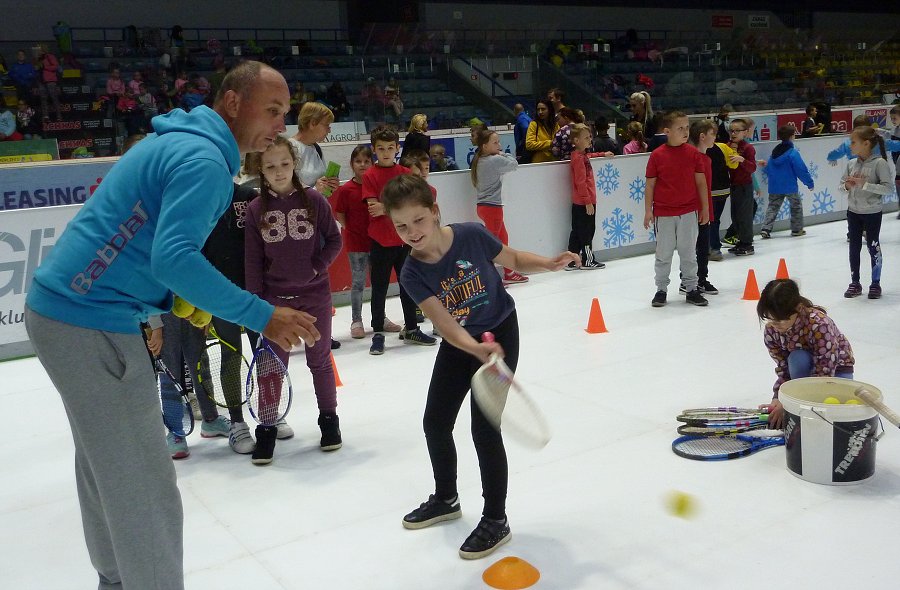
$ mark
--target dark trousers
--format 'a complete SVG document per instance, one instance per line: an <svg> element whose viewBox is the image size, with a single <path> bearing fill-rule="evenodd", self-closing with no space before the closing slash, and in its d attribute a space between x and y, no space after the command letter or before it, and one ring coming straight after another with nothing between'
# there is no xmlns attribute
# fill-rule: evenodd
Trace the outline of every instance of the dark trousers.
<svg viewBox="0 0 900 590"><path fill-rule="evenodd" d="M731 187L732 215L739 246L752 246L753 240L753 227L754 207L753 188L751 183L746 185L734 185Z"/></svg>
<svg viewBox="0 0 900 590"><path fill-rule="evenodd" d="M711 223L705 224L698 224L698 235L696 245L696 253L698 268L697 274L699 282L703 283L707 280L708 274L709 248Z"/></svg>
<svg viewBox="0 0 900 590"><path fill-rule="evenodd" d="M423 425L434 475L436 496L443 499L451 499L457 496L457 453L452 433L461 406L469 390L472 377L481 365L477 358L443 341L439 347L427 396ZM473 398L470 403L472 436L478 458L482 482L484 503L483 515L489 518L504 519L508 482L508 463L501 433L488 422ZM492 331L505 352L505 361L514 372L519 354L519 338L517 317L515 311Z"/></svg>
<svg viewBox="0 0 900 590"><path fill-rule="evenodd" d="M399 279L403 265L411 249L407 245L386 247L379 244L373 240L370 253L371 311L371 326L375 332L383 332L385 317L385 302L390 280L392 268ZM400 298L403 311L405 329L414 331L417 327L416 312L416 306L401 284L400 287Z"/></svg>
<svg viewBox="0 0 900 590"><path fill-rule="evenodd" d="M720 229L720 223L721 215L724 211L728 200L728 195L719 197L713 196L713 220L710 224L709 235L709 249L715 251L721 250Z"/></svg>
<svg viewBox="0 0 900 590"><path fill-rule="evenodd" d="M883 213L859 214L847 210L847 218L849 234L849 257L852 282L860 282L860 253L862 245L862 234L865 230L866 238L866 244L870 254L872 269L872 283L880 283L880 278L882 267L882 253L879 236Z"/></svg>
<svg viewBox="0 0 900 590"><path fill-rule="evenodd" d="M596 215L588 215L586 211L586 205L572 204L572 228L569 239L568 246L569 252L580 253L583 264L592 260L592 255L589 261L587 253L592 251L592 244L595 232L596 220Z"/></svg>

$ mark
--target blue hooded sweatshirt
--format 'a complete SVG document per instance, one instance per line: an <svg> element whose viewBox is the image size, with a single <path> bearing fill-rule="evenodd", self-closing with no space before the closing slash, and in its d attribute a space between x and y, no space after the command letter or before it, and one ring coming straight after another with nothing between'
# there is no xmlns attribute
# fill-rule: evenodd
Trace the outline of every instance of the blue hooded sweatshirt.
<svg viewBox="0 0 900 590"><path fill-rule="evenodd" d="M767 165L768 191L770 195L777 195L798 194L798 179L812 191L814 183L807 167L799 153L790 141L785 141L775 148Z"/></svg>
<svg viewBox="0 0 900 590"><path fill-rule="evenodd" d="M234 285L211 265L200 251L214 226L231 202L233 180L241 162L237 144L225 121L212 110L202 105L188 113L177 109L153 119L154 133L137 144L115 164L96 191L68 226L35 273L26 304L37 313L62 322L91 329L123 333L139 333L139 323L154 315L171 311L174 292L201 309L232 322L262 332L273 312L273 306Z"/></svg>

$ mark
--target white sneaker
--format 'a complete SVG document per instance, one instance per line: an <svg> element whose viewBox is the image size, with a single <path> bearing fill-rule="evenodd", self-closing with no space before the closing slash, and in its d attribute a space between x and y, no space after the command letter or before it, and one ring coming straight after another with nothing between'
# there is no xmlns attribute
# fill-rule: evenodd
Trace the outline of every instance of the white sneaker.
<svg viewBox="0 0 900 590"><path fill-rule="evenodd" d="M237 422L231 424L229 435L229 444L233 451L240 454L251 454L255 449L255 442L250 433L249 426L244 422Z"/></svg>
<svg viewBox="0 0 900 590"><path fill-rule="evenodd" d="M277 430L277 436L276 438L280 440L292 438L294 435L294 431L291 426L286 423L285 419L281 418L276 424Z"/></svg>

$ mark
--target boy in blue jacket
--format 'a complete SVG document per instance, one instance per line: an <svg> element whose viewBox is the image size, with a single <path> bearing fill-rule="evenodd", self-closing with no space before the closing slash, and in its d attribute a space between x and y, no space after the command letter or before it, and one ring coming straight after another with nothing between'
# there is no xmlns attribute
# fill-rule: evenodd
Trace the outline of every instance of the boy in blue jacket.
<svg viewBox="0 0 900 590"><path fill-rule="evenodd" d="M768 207L760 234L763 239L770 238L774 222L783 202L787 198L790 204L790 215L791 235L795 237L804 235L802 201L798 189L798 179L812 191L814 183L809 171L798 151L794 148L793 141L797 132L793 125L784 125L778 129L778 137L782 144L775 147L767 163L761 161L760 163L767 166L768 188Z"/></svg>

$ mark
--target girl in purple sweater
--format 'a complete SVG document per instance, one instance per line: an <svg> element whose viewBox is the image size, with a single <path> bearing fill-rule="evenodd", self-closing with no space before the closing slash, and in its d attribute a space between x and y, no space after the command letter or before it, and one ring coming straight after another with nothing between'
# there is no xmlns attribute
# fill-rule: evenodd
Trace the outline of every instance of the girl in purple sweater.
<svg viewBox="0 0 900 590"><path fill-rule="evenodd" d="M806 377L826 377L853 378L854 359L852 349L848 341L823 309L800 295L797 283L790 279L777 279L768 283L761 293L757 309L758 317L766 322L764 341L770 355L776 363L776 379L773 389L775 393L770 404L764 405L770 416L769 421L773 428L782 428L783 408L778 396L780 385L787 380Z"/></svg>
<svg viewBox="0 0 900 590"><path fill-rule="evenodd" d="M313 188L304 188L295 172L296 154L287 139L279 136L261 156L260 169L260 195L249 204L245 224L245 271L246 289L271 303L306 312L317 318L315 324L325 342L330 339L332 300L328 269L342 247L340 232L326 199ZM323 451L338 450L342 444L336 408L337 404L334 374L328 346L306 346L306 361L311 372L320 414L318 420L322 435L320 445ZM255 464L271 463L276 438L291 438L293 430L282 420L276 427L256 427L257 446L252 457ZM287 367L289 354L277 346L273 348Z"/></svg>

